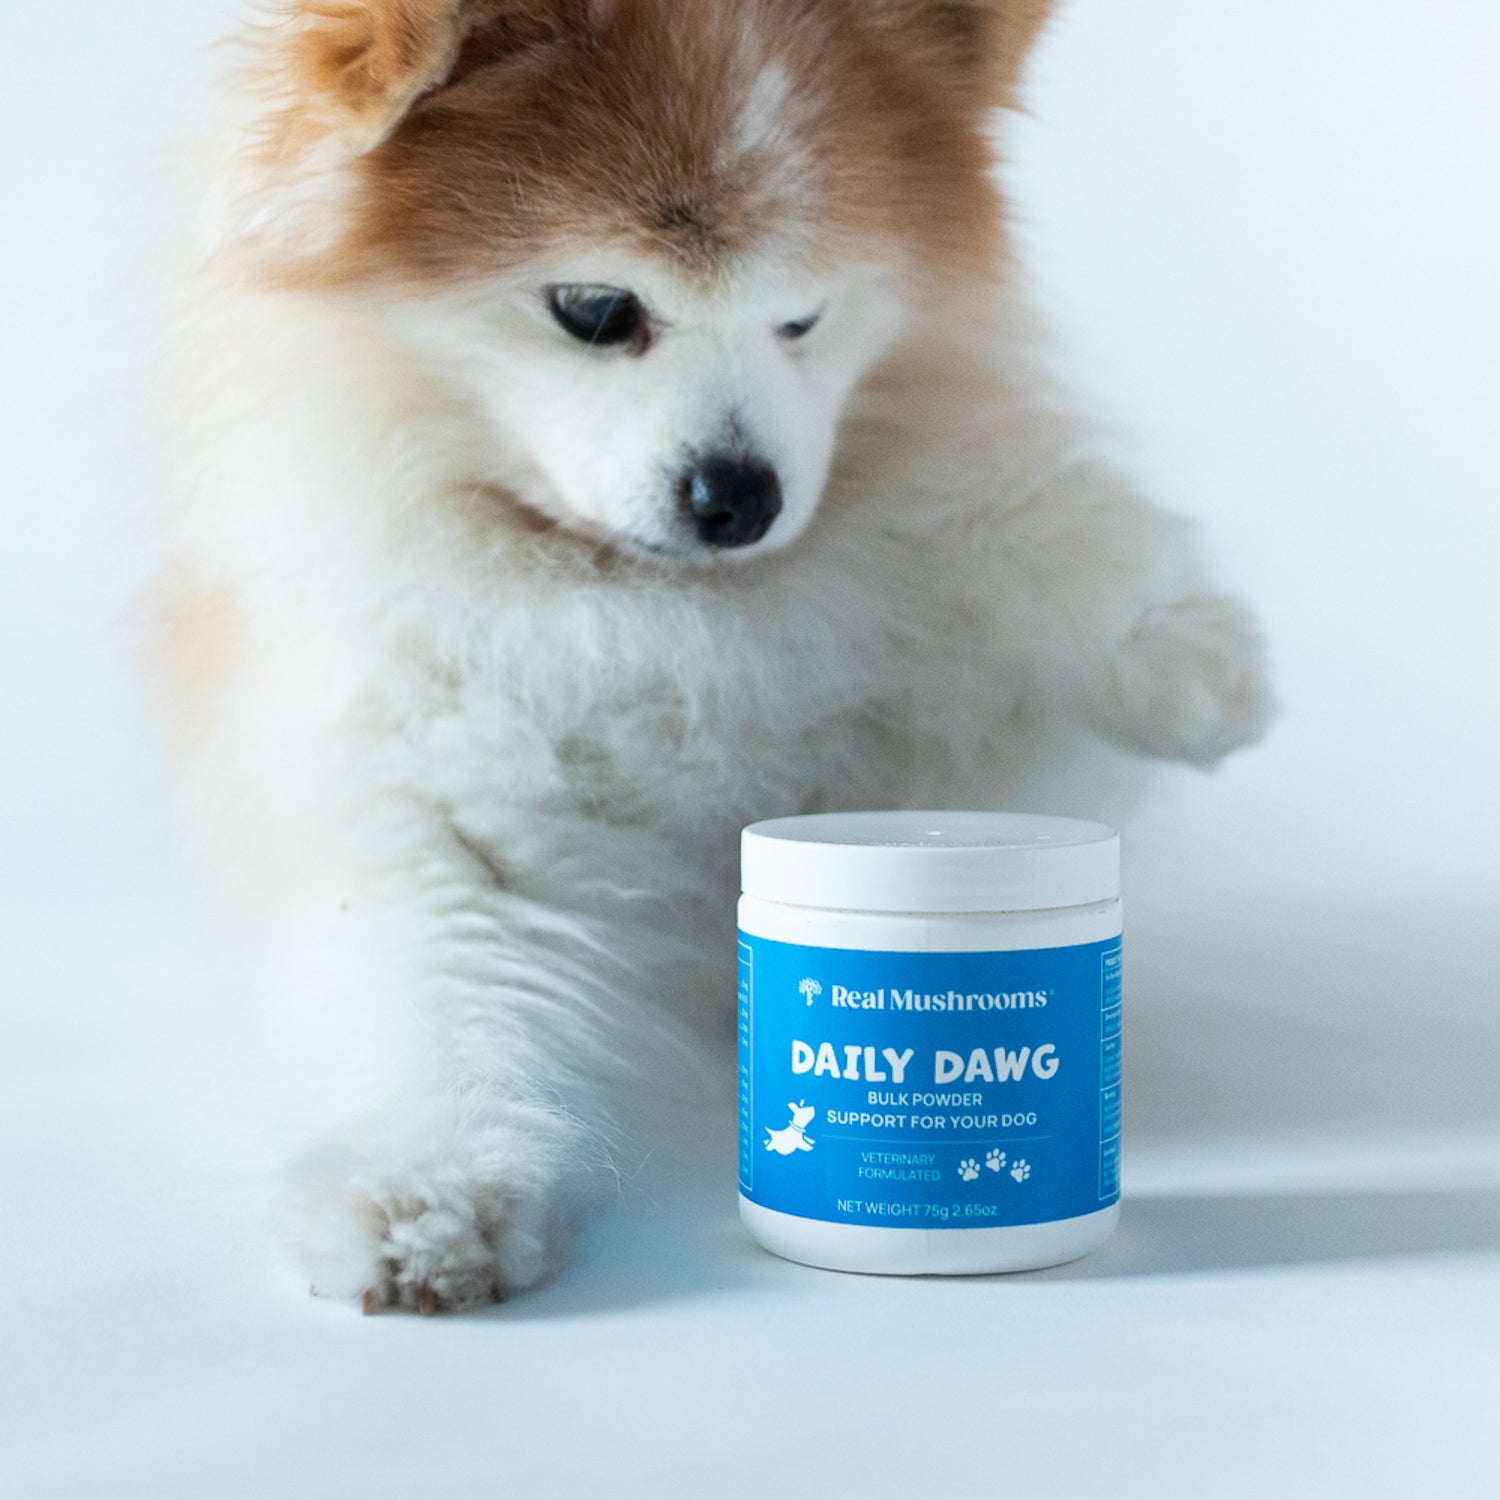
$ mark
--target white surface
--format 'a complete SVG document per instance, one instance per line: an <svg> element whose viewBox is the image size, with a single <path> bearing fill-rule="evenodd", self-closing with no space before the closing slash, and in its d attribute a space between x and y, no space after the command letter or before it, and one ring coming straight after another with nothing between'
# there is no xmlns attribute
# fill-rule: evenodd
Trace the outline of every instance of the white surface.
<svg viewBox="0 0 1500 1500"><path fill-rule="evenodd" d="M10 1027L4 1078L7 1192L0 1492L23 1497L586 1496L1034 1496L1330 1497L1491 1496L1500 1482L1494 1436L1500 1333L1500 1133L1490 911L1391 904L1345 913L1265 906L1251 919L1137 921L1129 1014L1127 1202L1120 1233L1092 1259L1054 1271L969 1281L871 1279L803 1269L755 1250L736 1219L730 1111L721 1120L722 1162L686 1183L626 1186L617 1212L594 1224L564 1278L495 1312L455 1319L361 1318L274 1276L261 1251L253 1165L213 1128L231 1063L176 956L121 932L31 934L35 959L18 977L37 1004ZM66 1075L47 1062L67 1043L83 1053Z"/></svg>
<svg viewBox="0 0 1500 1500"><path fill-rule="evenodd" d="M263 1251L257 1158L231 1116L237 1054L210 981L186 957L187 902L166 845L151 756L117 623L133 569L121 520L149 480L131 454L139 344L150 315L136 285L159 195L153 158L222 6L166 0L130 7L20 0L6 17L13 72L0 101L6 233L0 239L0 395L8 533L1 553L0 924L0 1493L15 1497L759 1495L1274 1496L1488 1496L1500 1491L1500 1033L1497 731L1494 428L1500 328L1500 249L1492 171L1500 13L1489 0L1219 0L1076 0L1043 54L1014 166L1035 263L1090 383L1139 438L1139 466L1164 497L1201 515L1272 621L1289 713L1271 744L1212 778L1169 775L1152 818L1131 840L1126 1205L1121 1234L1090 1262L1028 1277L945 1283L847 1278L780 1263L751 1247L735 1220L729 1104L722 1163L678 1184L632 1183L557 1284L491 1314L456 1320L363 1319L278 1280Z"/></svg>

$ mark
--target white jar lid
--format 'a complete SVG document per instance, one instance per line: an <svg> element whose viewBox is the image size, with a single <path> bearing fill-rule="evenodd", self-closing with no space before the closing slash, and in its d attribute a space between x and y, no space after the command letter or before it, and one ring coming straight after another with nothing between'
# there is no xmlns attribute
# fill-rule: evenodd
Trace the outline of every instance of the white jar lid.
<svg viewBox="0 0 1500 1500"><path fill-rule="evenodd" d="M754 823L742 832L742 888L746 895L790 905L841 910L928 913L1027 911L1090 905L1119 897L1119 836L1107 825L1070 818L959 811L886 811L792 817Z"/></svg>

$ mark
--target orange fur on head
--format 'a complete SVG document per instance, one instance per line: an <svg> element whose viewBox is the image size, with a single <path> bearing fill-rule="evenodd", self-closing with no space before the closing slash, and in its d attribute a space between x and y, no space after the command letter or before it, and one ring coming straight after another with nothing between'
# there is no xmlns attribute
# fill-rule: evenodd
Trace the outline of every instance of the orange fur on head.
<svg viewBox="0 0 1500 1500"><path fill-rule="evenodd" d="M337 232L319 236L316 251L269 268L275 276L324 284L381 280L444 282L502 271L547 250L606 243L676 256L690 272L711 276L769 235L802 238L808 251L917 236L930 270L950 265L966 274L995 259L998 224L983 126L990 107L1010 102L1025 52L1050 7L1047 0L382 0L320 0L295 6L275 33L266 91L283 102L270 127L269 168L290 173L313 152L325 173L330 142L346 153ZM755 102L757 81L773 73L783 89Z"/></svg>

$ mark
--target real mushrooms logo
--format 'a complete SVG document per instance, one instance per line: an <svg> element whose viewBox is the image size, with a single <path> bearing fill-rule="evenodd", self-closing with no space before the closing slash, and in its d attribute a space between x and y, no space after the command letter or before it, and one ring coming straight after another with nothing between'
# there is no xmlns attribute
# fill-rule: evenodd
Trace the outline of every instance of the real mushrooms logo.
<svg viewBox="0 0 1500 1500"><path fill-rule="evenodd" d="M815 997L822 993L823 987L817 980L810 978L805 978L799 983L798 990L804 997L807 1005L811 1006Z"/></svg>

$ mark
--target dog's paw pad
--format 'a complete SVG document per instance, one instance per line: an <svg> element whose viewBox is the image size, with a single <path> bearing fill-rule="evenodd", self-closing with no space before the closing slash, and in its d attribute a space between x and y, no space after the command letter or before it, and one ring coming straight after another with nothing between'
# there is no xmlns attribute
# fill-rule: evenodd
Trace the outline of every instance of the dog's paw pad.
<svg viewBox="0 0 1500 1500"><path fill-rule="evenodd" d="M985 1166L992 1171L999 1172L1005 1165L1007 1160L1006 1153L997 1148L989 1151L985 1158Z"/></svg>
<svg viewBox="0 0 1500 1500"><path fill-rule="evenodd" d="M962 1180L968 1182L977 1179L980 1174L980 1165L974 1158L964 1158L958 1165L958 1174Z"/></svg>
<svg viewBox="0 0 1500 1500"><path fill-rule="evenodd" d="M1023 1182L1029 1178L1032 1170L1030 1165L1025 1159L1018 1159L1010 1169L1010 1176L1018 1183Z"/></svg>

